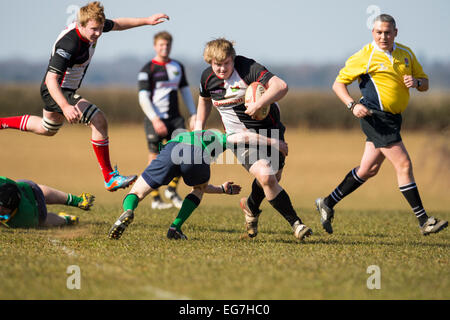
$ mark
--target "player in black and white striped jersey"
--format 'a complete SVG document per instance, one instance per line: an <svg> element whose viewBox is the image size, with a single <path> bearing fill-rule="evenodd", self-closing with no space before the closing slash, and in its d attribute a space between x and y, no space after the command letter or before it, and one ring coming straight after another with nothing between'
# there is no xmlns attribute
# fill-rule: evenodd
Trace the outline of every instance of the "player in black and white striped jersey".
<svg viewBox="0 0 450 320"><path fill-rule="evenodd" d="M166 31L162 31L154 35L154 43L155 57L150 61L144 65L138 75L139 99L140 106L146 116L144 121L146 135L149 151L149 164L156 158L159 152L159 144L166 140L170 140L174 132L178 129L185 129L185 120L180 114L178 96L179 90L190 115L189 122L189 126L192 131L195 123L196 109L186 77L184 67L180 62L170 58L171 47L173 40L171 34ZM169 184L165 192L165 196L179 209L182 204L182 200L176 191L180 177L175 177ZM164 209L169 208L173 205L162 200L158 190L151 191L152 205L152 209Z"/></svg>
<svg viewBox="0 0 450 320"><path fill-rule="evenodd" d="M280 110L276 102L283 98L289 89L284 81L268 71L265 67L253 60L245 57L236 55L232 42L223 38L218 38L207 43L204 52L204 59L211 66L204 70L201 77L200 92L195 130L202 130L213 106L218 110L227 134L245 131L250 129L262 135L284 141L285 128L280 119ZM240 204L245 216L247 237L256 237L261 203L266 197L269 202L285 219L292 227L295 237L301 240L312 234L312 230L304 224L298 216L287 193L279 184L285 161L285 156L277 150L270 148L264 152L262 145L256 148L248 147L233 150L238 160L255 178L252 185L252 190L248 198L242 198ZM260 100L253 102L245 102L245 91L252 82L259 82L267 88ZM266 118L262 120L257 120L255 115L261 106L270 105L270 110Z"/></svg>
<svg viewBox="0 0 450 320"><path fill-rule="evenodd" d="M137 179L137 175L123 176L118 173L117 168L113 171L109 156L109 143L106 118L99 108L87 100L82 98L76 91L80 86L93 55L99 38L103 32L118 31L146 25L157 25L169 17L164 14L158 14L145 18L119 18L111 20L105 18L104 9L100 2L96 1L88 4L81 8L78 15L78 20L70 25L60 33L53 47L47 71L41 85L41 96L45 104L42 117L26 115L16 117L0 118L0 129L11 128L47 136L52 136L56 134L63 124L64 120L72 124L77 123L82 123L91 127L92 131L91 141L104 178L105 187L109 191L114 191L120 188L126 188Z"/></svg>

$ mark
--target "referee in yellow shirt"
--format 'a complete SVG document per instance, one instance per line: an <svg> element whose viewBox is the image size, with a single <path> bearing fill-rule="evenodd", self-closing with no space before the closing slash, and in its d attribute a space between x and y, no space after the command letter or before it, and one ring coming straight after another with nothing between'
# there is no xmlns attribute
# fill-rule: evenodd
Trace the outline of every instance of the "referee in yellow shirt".
<svg viewBox="0 0 450 320"><path fill-rule="evenodd" d="M411 160L401 138L400 132L402 120L401 114L407 106L409 99L409 89L414 88L422 92L428 90L429 86L428 78L411 49L394 41L398 31L393 16L382 14L375 18L372 32L373 42L365 46L347 60L345 67L341 69L332 89L354 116L360 119L361 127L367 137L364 152L359 166L351 170L340 184L326 198L318 198L315 203L318 210L323 228L329 233L333 233L332 224L334 213L334 206L345 197L362 185L366 180L376 175L386 157L393 165L396 171L399 188L410 205L419 222L420 229L423 235L439 232L448 226L448 222L428 216L424 208L414 179ZM362 97L358 102L354 101L346 87L358 78Z"/></svg>

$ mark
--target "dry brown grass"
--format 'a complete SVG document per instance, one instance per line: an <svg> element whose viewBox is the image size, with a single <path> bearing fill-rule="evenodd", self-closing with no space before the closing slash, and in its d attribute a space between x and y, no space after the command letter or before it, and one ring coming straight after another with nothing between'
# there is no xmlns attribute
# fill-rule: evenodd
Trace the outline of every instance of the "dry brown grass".
<svg viewBox="0 0 450 320"><path fill-rule="evenodd" d="M1 130L0 135L0 174L15 179L24 178L77 194L85 191L93 193L97 196L97 204L120 204L126 191L122 190L112 193L107 192L104 188L101 174L89 140L91 130L80 125L72 126L66 124L56 136L50 138L12 130ZM313 210L313 204L316 197L325 195L332 191L350 169L358 165L362 153L365 138L359 130L315 130L287 129L287 135L290 151L281 184L289 193L295 206ZM413 162L416 178L425 206L429 210L447 210L450 204L448 195L450 176L450 148L448 134L404 132L403 138ZM385 162L377 177L367 183L339 205L342 209L399 209L408 210L408 206L398 189L394 170L390 163ZM146 166L147 158L147 148L142 125L113 125L110 129L110 147L112 163L119 165L119 169L122 174L140 174ZM251 176L239 165L216 165L212 166L212 183L218 184L228 179L243 186L242 194L247 195L250 190ZM224 205L236 205L239 197L220 197L220 203ZM217 205L220 196L211 195L204 198L204 205ZM181 195L188 193L188 188L181 183L180 188Z"/></svg>

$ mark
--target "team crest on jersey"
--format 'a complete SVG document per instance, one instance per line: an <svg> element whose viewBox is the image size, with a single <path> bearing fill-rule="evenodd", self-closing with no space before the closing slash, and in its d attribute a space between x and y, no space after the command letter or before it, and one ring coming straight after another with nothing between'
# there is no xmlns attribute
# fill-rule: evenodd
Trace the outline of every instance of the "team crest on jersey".
<svg viewBox="0 0 450 320"><path fill-rule="evenodd" d="M380 69L378 70L383 71L387 70L387 67L382 63L380 63Z"/></svg>
<svg viewBox="0 0 450 320"><path fill-rule="evenodd" d="M177 76L180 74L178 71L174 71L173 73L176 77Z"/></svg>
<svg viewBox="0 0 450 320"><path fill-rule="evenodd" d="M232 87L234 86L230 87L230 88L232 92L235 92L240 90L241 89L239 85L235 85L237 86Z"/></svg>
<svg viewBox="0 0 450 320"><path fill-rule="evenodd" d="M406 67L409 67L409 62L408 58L406 58L404 59Z"/></svg>

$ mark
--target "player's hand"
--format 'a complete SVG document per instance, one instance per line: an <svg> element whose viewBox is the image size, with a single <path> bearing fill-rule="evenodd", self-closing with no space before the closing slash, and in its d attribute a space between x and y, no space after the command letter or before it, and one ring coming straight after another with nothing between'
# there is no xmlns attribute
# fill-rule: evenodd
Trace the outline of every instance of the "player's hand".
<svg viewBox="0 0 450 320"><path fill-rule="evenodd" d="M278 148L281 153L285 156L289 155L288 154L288 144L286 142L279 140L278 143Z"/></svg>
<svg viewBox="0 0 450 320"><path fill-rule="evenodd" d="M258 111L261 106L256 102L247 102L245 103L246 109L245 113L251 117L251 118L256 120L255 115L257 111Z"/></svg>
<svg viewBox="0 0 450 320"><path fill-rule="evenodd" d="M417 78L416 80L412 75L404 75L403 78L404 83L407 88L417 88L418 84Z"/></svg>
<svg viewBox="0 0 450 320"><path fill-rule="evenodd" d="M189 127L191 131L194 131L196 122L196 114L192 115L189 119Z"/></svg>
<svg viewBox="0 0 450 320"><path fill-rule="evenodd" d="M226 182L222 184L223 190L225 190L225 193L230 195L239 194L241 190L241 186L239 185L233 184L233 182L229 181Z"/></svg>
<svg viewBox="0 0 450 320"><path fill-rule="evenodd" d="M363 105L359 103L354 106L353 111L354 116L355 116L358 118L363 118L367 116L371 116L372 115L372 111L367 108Z"/></svg>
<svg viewBox="0 0 450 320"><path fill-rule="evenodd" d="M79 106L75 106L69 105L67 107L61 108L65 117L70 124L73 124L78 123L81 118L82 114L82 113L78 107Z"/></svg>
<svg viewBox="0 0 450 320"><path fill-rule="evenodd" d="M159 14L155 14L147 18L147 24L150 25L156 25L161 23L165 21L170 19L168 15L161 13L157 13Z"/></svg>
<svg viewBox="0 0 450 320"><path fill-rule="evenodd" d="M158 118L154 118L152 121L152 124L155 130L156 134L160 137L166 137L168 133L167 127L166 126L162 120Z"/></svg>

